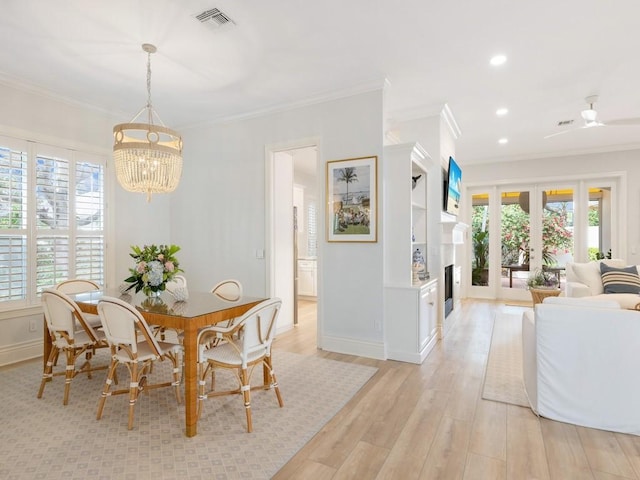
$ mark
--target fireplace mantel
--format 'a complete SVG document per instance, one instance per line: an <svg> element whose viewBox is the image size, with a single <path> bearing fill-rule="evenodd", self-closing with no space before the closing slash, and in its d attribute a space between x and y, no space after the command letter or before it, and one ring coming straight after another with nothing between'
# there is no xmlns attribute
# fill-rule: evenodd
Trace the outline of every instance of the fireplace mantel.
<svg viewBox="0 0 640 480"><path fill-rule="evenodd" d="M443 244L464 244L465 234L469 227L467 224L460 222L447 222L441 222L442 228L442 236L441 240Z"/></svg>

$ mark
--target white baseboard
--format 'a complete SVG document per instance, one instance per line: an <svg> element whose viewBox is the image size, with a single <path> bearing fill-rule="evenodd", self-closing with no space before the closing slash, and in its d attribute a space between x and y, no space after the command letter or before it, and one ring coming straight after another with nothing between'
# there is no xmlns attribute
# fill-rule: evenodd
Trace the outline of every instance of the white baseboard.
<svg viewBox="0 0 640 480"><path fill-rule="evenodd" d="M401 351L387 351L387 358L391 360L403 361L404 362L419 364L423 363L423 362L439 340L438 334L434 334L430 340L425 346L422 351L413 353L409 352Z"/></svg>
<svg viewBox="0 0 640 480"><path fill-rule="evenodd" d="M0 366L3 366L39 357L41 357L43 353L43 344L42 340L32 340L34 341L24 342L19 344L15 344L3 347L0 348Z"/></svg>
<svg viewBox="0 0 640 480"><path fill-rule="evenodd" d="M357 340L339 337L323 336L320 344L323 350L339 353L360 356L370 358L383 360L386 358L385 353L384 344L380 343L365 342Z"/></svg>

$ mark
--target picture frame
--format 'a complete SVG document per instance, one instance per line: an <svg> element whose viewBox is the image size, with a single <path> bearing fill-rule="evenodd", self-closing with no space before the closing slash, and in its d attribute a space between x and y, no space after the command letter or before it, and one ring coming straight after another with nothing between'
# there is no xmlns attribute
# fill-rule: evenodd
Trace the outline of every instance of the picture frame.
<svg viewBox="0 0 640 480"><path fill-rule="evenodd" d="M377 156L369 156L338 160L328 161L326 175L326 197L327 201L326 218L327 242L377 242Z"/></svg>

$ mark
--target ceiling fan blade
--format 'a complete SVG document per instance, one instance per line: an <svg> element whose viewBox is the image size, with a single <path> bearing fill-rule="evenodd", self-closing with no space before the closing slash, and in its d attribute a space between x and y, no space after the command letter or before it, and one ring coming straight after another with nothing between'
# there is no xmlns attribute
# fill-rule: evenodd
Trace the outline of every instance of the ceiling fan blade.
<svg viewBox="0 0 640 480"><path fill-rule="evenodd" d="M582 126L566 130L552 134L542 137L545 139L560 135L574 131L582 129L587 129L597 127L607 126L608 125L600 122L594 121L593 122L589 122Z"/></svg>
<svg viewBox="0 0 640 480"><path fill-rule="evenodd" d="M636 125L640 125L640 118L627 118L623 119L617 119L609 121L606 122L606 125L611 126L623 126Z"/></svg>
<svg viewBox="0 0 640 480"><path fill-rule="evenodd" d="M548 135L544 137L543 138L543 139L547 139L553 137L565 134L579 129L584 127L578 127L580 128L576 128L565 130Z"/></svg>

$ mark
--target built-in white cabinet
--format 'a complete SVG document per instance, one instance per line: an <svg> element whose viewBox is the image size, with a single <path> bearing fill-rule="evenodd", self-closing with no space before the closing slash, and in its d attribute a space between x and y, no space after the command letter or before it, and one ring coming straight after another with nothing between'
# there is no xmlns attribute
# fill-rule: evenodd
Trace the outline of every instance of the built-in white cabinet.
<svg viewBox="0 0 640 480"><path fill-rule="evenodd" d="M383 209L384 219L383 227L385 283L384 294L384 333L386 354L387 358L415 363L421 363L436 343L438 330L438 283L436 279L424 278L414 281L412 272L413 254L418 248L426 260L428 251L427 237L429 208L437 208L440 212L440 205L428 206L427 178L433 168L433 163L427 152L418 143L385 146L383 163L384 193ZM436 174L441 174L439 164ZM427 263L426 271L430 270Z"/></svg>
<svg viewBox="0 0 640 480"><path fill-rule="evenodd" d="M437 307L438 297L438 287L437 278L421 285L406 288L398 287L385 287L385 337L386 357L389 359L421 364L437 341L438 327L437 323L438 313Z"/></svg>
<svg viewBox="0 0 640 480"><path fill-rule="evenodd" d="M316 260L308 259L298 259L298 294L304 296L317 296L317 264Z"/></svg>

